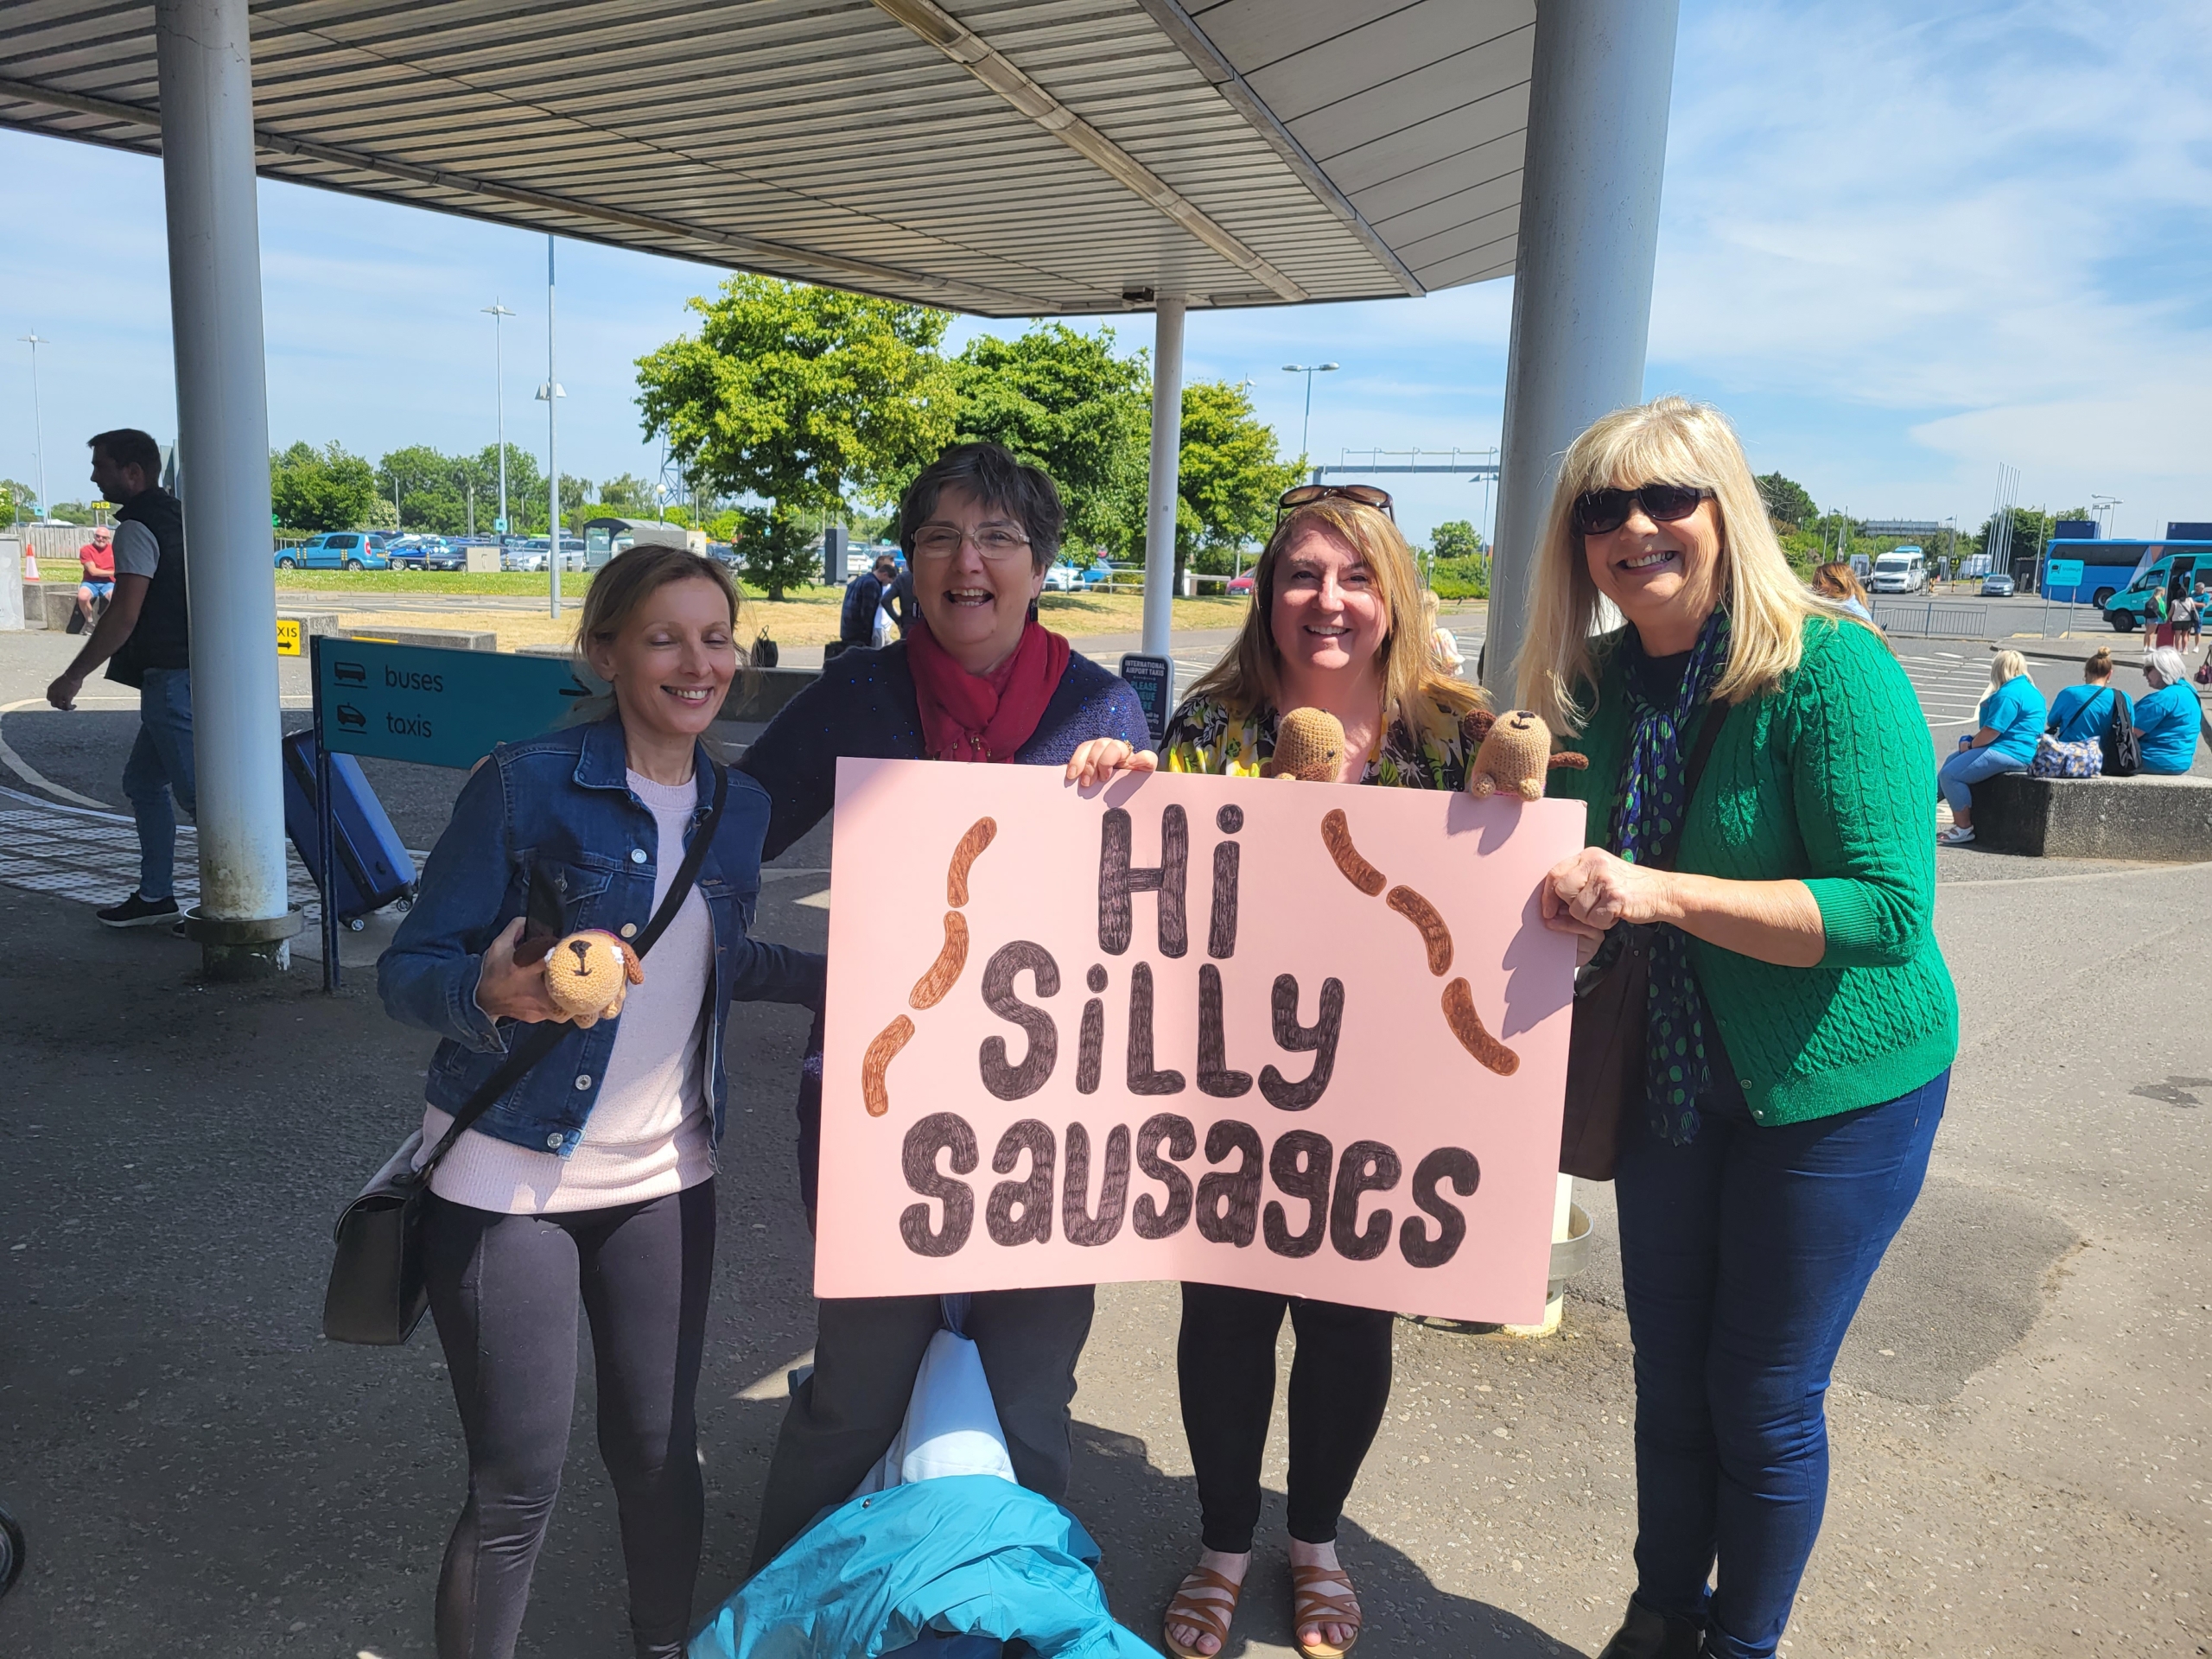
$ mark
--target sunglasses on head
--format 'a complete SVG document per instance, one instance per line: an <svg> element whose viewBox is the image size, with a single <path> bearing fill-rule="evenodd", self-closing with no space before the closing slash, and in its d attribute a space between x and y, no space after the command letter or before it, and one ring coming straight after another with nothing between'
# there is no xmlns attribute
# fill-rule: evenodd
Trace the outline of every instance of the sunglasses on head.
<svg viewBox="0 0 2212 1659"><path fill-rule="evenodd" d="M1392 498L1387 491L1375 486L1308 484L1295 486L1283 493L1278 501L1276 521L1278 524L1286 512L1329 499L1341 499L1379 510L1395 521Z"/></svg>
<svg viewBox="0 0 2212 1659"><path fill-rule="evenodd" d="M1653 523L1678 523L1695 512L1700 502L1713 496L1713 491L1692 486L1654 483L1632 490L1608 488L1585 493L1575 499L1572 509L1573 527L1585 535L1605 535L1618 530L1626 521L1632 505L1639 506Z"/></svg>

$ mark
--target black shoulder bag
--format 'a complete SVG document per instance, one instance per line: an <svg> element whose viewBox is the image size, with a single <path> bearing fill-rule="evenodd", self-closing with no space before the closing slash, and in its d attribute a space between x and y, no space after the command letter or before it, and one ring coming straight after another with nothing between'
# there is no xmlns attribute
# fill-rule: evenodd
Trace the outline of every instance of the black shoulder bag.
<svg viewBox="0 0 2212 1659"><path fill-rule="evenodd" d="M396 1345L407 1342L428 1306L423 1254L423 1222L432 1173L464 1132L556 1047L572 1028L564 1023L549 1021L530 1027L497 1071L454 1113L452 1124L418 1169L415 1163L423 1139L416 1129L340 1214L334 1229L335 1250L323 1309L323 1334L331 1340L371 1345ZM668 893L632 949L642 958L671 923L694 885L721 817L728 790L728 769L716 764L714 798L709 815L695 833Z"/></svg>
<svg viewBox="0 0 2212 1659"><path fill-rule="evenodd" d="M1560 1172L1595 1181L1610 1181L1614 1177L1622 1123L1630 1113L1641 1109L1646 1091L1646 1056L1652 924L1616 923L1595 957L1578 972L1575 982L1562 1128ZM1708 755L1730 711L1726 705L1710 704L1685 767L1684 819L1688 818ZM1679 826L1673 839L1649 868L1673 868L1682 830Z"/></svg>

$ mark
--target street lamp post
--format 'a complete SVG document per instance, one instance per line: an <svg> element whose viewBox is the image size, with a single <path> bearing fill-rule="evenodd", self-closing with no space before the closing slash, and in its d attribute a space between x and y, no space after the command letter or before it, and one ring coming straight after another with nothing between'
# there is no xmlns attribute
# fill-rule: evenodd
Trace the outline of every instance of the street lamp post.
<svg viewBox="0 0 2212 1659"><path fill-rule="evenodd" d="M480 310L495 317L495 428L498 442L499 485L499 505L496 532L503 537L507 528L506 464L504 439L504 392L502 320L518 314L506 308L496 296L493 306Z"/></svg>
<svg viewBox="0 0 2212 1659"><path fill-rule="evenodd" d="M41 410L38 372L36 365L38 345L54 342L37 335L34 332L20 338L31 347L31 365L34 391L35 436L38 476L38 501L41 521L50 517L43 465L42 416Z"/></svg>
<svg viewBox="0 0 2212 1659"><path fill-rule="evenodd" d="M557 620L561 613L561 500L556 449L556 400L567 395L556 378L555 340L555 237L548 232L548 378L537 395L548 404L549 546L549 575L550 614Z"/></svg>
<svg viewBox="0 0 2212 1659"><path fill-rule="evenodd" d="M1316 372L1335 372L1340 366L1332 361L1314 365L1283 365L1284 372L1306 375L1306 387L1304 416L1301 428L1300 455L1302 460L1310 453L1307 441L1310 432L1313 377Z"/></svg>

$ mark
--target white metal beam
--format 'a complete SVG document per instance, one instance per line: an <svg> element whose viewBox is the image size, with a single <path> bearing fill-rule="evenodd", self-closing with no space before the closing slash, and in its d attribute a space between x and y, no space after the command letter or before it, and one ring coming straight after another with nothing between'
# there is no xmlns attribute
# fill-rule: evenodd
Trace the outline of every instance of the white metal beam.
<svg viewBox="0 0 2212 1659"><path fill-rule="evenodd" d="M1179 484L1179 435L1185 313L1185 302L1179 297L1161 296L1156 300L1154 378L1141 643L1144 654L1162 657L1169 655Z"/></svg>

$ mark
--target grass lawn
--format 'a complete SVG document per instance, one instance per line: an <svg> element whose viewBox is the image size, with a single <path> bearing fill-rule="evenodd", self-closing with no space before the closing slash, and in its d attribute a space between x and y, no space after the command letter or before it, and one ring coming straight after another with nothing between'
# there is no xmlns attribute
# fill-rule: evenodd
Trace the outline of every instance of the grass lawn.
<svg viewBox="0 0 2212 1659"><path fill-rule="evenodd" d="M550 575L543 573L506 572L480 573L398 570L348 572L292 569L274 572L281 590L363 594L386 593L461 597L486 594L549 596ZM580 595L589 584L588 572L563 572L563 595Z"/></svg>

